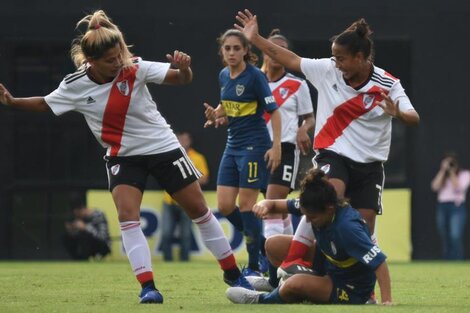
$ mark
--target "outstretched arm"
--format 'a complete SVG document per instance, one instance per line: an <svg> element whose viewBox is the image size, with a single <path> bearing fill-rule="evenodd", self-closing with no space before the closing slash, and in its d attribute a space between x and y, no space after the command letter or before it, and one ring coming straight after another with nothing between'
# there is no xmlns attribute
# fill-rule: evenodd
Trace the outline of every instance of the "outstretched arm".
<svg viewBox="0 0 470 313"><path fill-rule="evenodd" d="M381 295L381 303L385 305L391 305L392 303L391 286L391 281L387 263L384 261L383 263L379 265L375 272L380 289Z"/></svg>
<svg viewBox="0 0 470 313"><path fill-rule="evenodd" d="M264 218L268 216L269 214L274 213L289 213L288 209L287 200L283 199L279 199L281 200L263 200L257 203L253 206L252 210L255 215L260 218Z"/></svg>
<svg viewBox="0 0 470 313"><path fill-rule="evenodd" d="M9 92L4 86L5 85L0 84L0 102L8 106L16 107L22 109L30 111L44 112L49 110L49 107L45 101L43 97L16 98L12 96Z"/></svg>
<svg viewBox="0 0 470 313"><path fill-rule="evenodd" d="M241 25L234 24L235 28L243 32L250 42L267 55L287 68L292 71L301 72L300 64L301 62L301 58L290 50L281 47L266 39L259 34L258 29L257 17L248 10L246 8L243 12L239 11L236 18Z"/></svg>
<svg viewBox="0 0 470 313"><path fill-rule="evenodd" d="M187 54L181 51L175 50L173 55L167 54L166 56L168 60L176 69L169 69L167 73L163 83L169 85L182 85L189 84L192 80L193 75L190 67L191 61L191 57Z"/></svg>

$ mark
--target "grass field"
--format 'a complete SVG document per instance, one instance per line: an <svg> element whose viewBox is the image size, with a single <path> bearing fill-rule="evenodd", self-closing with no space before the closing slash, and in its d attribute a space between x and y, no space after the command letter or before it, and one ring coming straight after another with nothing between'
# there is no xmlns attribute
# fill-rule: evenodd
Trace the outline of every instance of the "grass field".
<svg viewBox="0 0 470 313"><path fill-rule="evenodd" d="M216 262L201 261L186 263L171 263L155 262L154 267L157 284L166 299L164 305L138 305L139 286L131 273L129 263L123 262L0 262L0 312L110 312L114 313L125 312L248 312L252 313L263 312L389 312L440 312L470 312L470 262L449 263L435 262L390 263L395 305L391 307L375 306L368 306L296 305L236 305L229 302L223 294L227 286L222 281Z"/></svg>

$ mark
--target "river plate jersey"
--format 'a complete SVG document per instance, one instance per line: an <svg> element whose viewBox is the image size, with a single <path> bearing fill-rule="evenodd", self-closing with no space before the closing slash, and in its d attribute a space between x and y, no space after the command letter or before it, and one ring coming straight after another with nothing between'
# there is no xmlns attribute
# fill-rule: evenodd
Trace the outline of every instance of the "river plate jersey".
<svg viewBox="0 0 470 313"><path fill-rule="evenodd" d="M272 94L265 76L260 70L252 65L247 64L246 69L234 79L230 79L230 73L227 67L222 70L219 75L220 91L220 97L222 105L228 118L228 138L225 153L237 155L241 155L252 152L263 152L267 150L271 147L271 142L263 115L264 112L271 112L277 109L277 105Z"/></svg>
<svg viewBox="0 0 470 313"><path fill-rule="evenodd" d="M394 102L399 101L399 107L402 112L414 109L399 80L379 67L374 66L373 71L368 81L357 90L348 85L345 81L341 71L336 68L334 60L330 59L313 59L301 58L301 69L305 76L318 89L318 96L314 144L314 150L327 149L358 162L366 163L377 161L386 161L389 153L391 136L392 117L386 113L376 104L382 100L381 92L390 96Z"/></svg>
<svg viewBox="0 0 470 313"><path fill-rule="evenodd" d="M269 86L272 91L273 95L278 106L281 117L282 125L281 142L288 142L294 144L296 144L297 133L299 125L299 116L307 114L313 113L313 107L308 86L305 80L302 79L289 73L287 73L276 81L269 82ZM264 116L267 123L268 130L272 140L272 125L269 114L265 113Z"/></svg>
<svg viewBox="0 0 470 313"><path fill-rule="evenodd" d="M319 229L312 226L315 236L317 244L327 260L326 265L326 270L329 275L334 276L346 282L350 283L357 288L367 288L371 281L375 281L375 271L379 265L385 261L386 257L377 246L372 243L367 225L357 210L349 206L342 208L338 207L332 223L323 228ZM298 200L288 200L289 213L300 214L300 205Z"/></svg>
<svg viewBox="0 0 470 313"><path fill-rule="evenodd" d="M157 105L152 99L146 84L150 82L158 84L162 84L170 65L169 63L151 62L136 58L134 58L134 67L120 71L117 77L111 82L103 84L98 84L89 78L84 68L74 73L66 76L57 89L45 97L45 100L55 115L60 115L69 111L76 111L83 114L88 125L95 137L107 150L106 155L113 156L152 155L177 149L180 145L176 137L170 127L157 109Z"/></svg>

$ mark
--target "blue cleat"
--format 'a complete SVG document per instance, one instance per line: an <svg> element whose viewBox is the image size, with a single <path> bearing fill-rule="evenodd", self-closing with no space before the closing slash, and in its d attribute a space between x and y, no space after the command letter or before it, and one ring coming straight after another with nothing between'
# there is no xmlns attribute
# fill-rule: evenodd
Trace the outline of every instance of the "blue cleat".
<svg viewBox="0 0 470 313"><path fill-rule="evenodd" d="M248 267L242 269L242 275L246 277L249 276L263 277L263 275L258 271L256 271Z"/></svg>
<svg viewBox="0 0 470 313"><path fill-rule="evenodd" d="M157 290L152 288L143 288L140 294L140 304L157 303L163 303L163 297L161 293Z"/></svg>
<svg viewBox="0 0 470 313"><path fill-rule="evenodd" d="M232 281L225 278L224 277L224 282L230 286L233 287L241 287L250 290L254 290L253 288L244 276L241 274L237 280Z"/></svg>

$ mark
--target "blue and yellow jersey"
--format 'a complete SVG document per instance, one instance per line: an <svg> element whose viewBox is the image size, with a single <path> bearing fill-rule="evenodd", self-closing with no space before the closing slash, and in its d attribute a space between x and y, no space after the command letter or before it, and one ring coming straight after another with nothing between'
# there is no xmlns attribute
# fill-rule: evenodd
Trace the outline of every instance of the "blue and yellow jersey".
<svg viewBox="0 0 470 313"><path fill-rule="evenodd" d="M318 247L326 259L326 273L332 277L337 278L359 289L369 287L375 283L375 271L377 267L385 261L386 257L376 245L371 241L369 230L365 222L357 210L349 206L342 208L338 207L332 223L320 229L313 227L312 226ZM288 208L291 213L299 213L300 211L298 200L288 200Z"/></svg>
<svg viewBox="0 0 470 313"><path fill-rule="evenodd" d="M228 138L225 153L237 155L245 154L248 150L258 152L265 151L271 147L271 142L263 115L265 111L270 113L277 109L277 105L269 87L266 77L260 70L251 64L247 64L246 69L234 79L230 79L230 73L227 67L222 70L219 75L219 81L221 90L220 95L221 103L228 118Z"/></svg>

